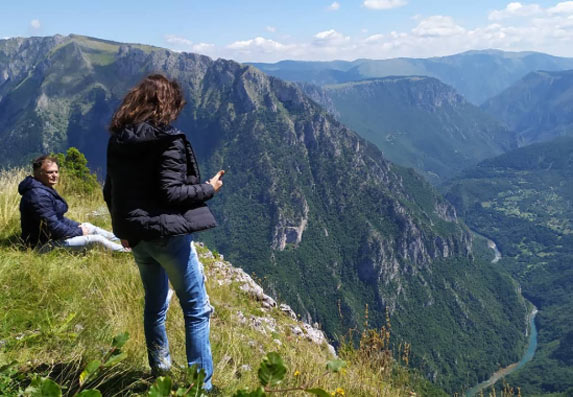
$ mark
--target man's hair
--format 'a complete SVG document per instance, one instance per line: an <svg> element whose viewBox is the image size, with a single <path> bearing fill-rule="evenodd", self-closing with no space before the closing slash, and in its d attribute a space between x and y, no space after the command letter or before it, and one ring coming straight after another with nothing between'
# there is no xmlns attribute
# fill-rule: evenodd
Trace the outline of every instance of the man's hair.
<svg viewBox="0 0 573 397"><path fill-rule="evenodd" d="M33 168L33 172L35 173L39 172L39 171L45 162L50 162L54 163L58 166L58 162L56 158L50 155L43 155L33 160L32 164Z"/></svg>
<svg viewBox="0 0 573 397"><path fill-rule="evenodd" d="M185 104L185 100L181 89L179 85L176 81L167 79L166 77L160 74L153 74L146 77L127 94L113 116L109 129L113 134L122 131L128 124L135 124L147 121L154 125L163 125L168 124L176 119Z"/></svg>

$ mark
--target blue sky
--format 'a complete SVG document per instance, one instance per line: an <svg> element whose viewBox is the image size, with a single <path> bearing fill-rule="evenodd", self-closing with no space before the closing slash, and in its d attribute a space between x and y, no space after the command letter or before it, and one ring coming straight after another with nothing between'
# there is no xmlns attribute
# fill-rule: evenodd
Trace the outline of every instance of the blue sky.
<svg viewBox="0 0 573 397"><path fill-rule="evenodd" d="M282 59L321 60L368 58L380 59L400 56L417 57L440 56L473 49L496 48L515 51L532 50L573 57L573 1L551 1L517 2L486 0L305 0L166 0L162 2L145 0L71 0L34 1L4 1L0 17L0 38L38 36L75 33L122 42L134 42L154 45L180 51L199 52L213 57L231 58L240 61L277 61Z"/></svg>

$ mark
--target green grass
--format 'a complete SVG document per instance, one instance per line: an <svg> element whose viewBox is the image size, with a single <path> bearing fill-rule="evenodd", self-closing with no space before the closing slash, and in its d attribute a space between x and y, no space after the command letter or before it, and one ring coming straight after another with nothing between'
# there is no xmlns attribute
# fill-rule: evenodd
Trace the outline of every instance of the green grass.
<svg viewBox="0 0 573 397"><path fill-rule="evenodd" d="M70 385L88 361L102 356L114 335L127 330L131 337L123 349L129 356L109 377L105 395L133 395L144 392L150 386L142 325L143 291L136 266L130 254L120 254L94 249L79 253L58 249L42 254L18 244L19 222L17 184L27 174L22 170L1 173L0 181L0 366L14 360L26 386L26 374L34 372L49 373L64 385ZM257 367L267 352L278 351L283 357L289 369L287 385L292 386L316 377L324 372L325 363L331 358L326 346L319 346L293 334L290 327L298 324L277 309L264 310L259 303L240 290L237 282L226 283L220 262L218 255L210 255L206 247L197 246L207 273L207 288L216 311L212 318L211 335L215 367L214 384L220 388L223 395L231 395L236 389L257 386ZM394 373L386 371L382 377L380 369L365 361L357 351L347 349L346 358L350 364L345 375L332 374L322 378L318 385L330 391L342 386L348 396L405 396L417 388L429 390L440 395L438 390L393 362ZM87 194L70 193L74 188L63 174L59 189L70 205L70 217L109 228L110 221L99 193ZM168 331L174 362L178 365L184 364L184 327L180 305L174 302L168 314ZM252 316L269 318L276 323L275 332L261 332L239 319L238 310L248 319ZM0 376L0 391L8 391L7 380ZM294 379L294 371L302 374Z"/></svg>

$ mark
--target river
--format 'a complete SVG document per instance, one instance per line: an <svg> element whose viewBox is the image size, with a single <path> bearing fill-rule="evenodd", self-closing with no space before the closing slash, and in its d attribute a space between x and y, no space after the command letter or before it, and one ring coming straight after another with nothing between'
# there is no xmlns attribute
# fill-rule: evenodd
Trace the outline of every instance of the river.
<svg viewBox="0 0 573 397"><path fill-rule="evenodd" d="M528 345L526 350L520 361L512 364L495 372L489 379L479 384L468 390L465 394L466 397L472 397L484 389L493 386L498 381L504 377L521 368L533 358L537 345L537 329L535 323L535 317L539 311L534 306L528 317L528 327L526 332L528 332ZM488 247L494 250L495 256L491 263L497 263L501 258L501 254L498 250L495 243L488 239Z"/></svg>

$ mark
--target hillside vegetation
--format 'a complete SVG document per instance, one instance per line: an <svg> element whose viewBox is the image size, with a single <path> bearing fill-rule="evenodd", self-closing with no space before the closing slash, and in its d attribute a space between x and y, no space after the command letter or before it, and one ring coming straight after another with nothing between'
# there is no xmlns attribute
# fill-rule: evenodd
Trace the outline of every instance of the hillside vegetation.
<svg viewBox="0 0 573 397"><path fill-rule="evenodd" d="M548 393L564 393L556 395L570 395L573 391L573 318L572 314L573 296L570 291L573 286L573 209L571 204L573 200L573 137L562 137L549 142L531 145L484 162L466 172L450 184L447 196L473 229L495 241L503 256L500 264L510 271L519 282L525 297L539 309L536 321L538 328L538 349L532 361L510 378L511 383L521 385L526 396Z"/></svg>
<svg viewBox="0 0 573 397"><path fill-rule="evenodd" d="M390 77L320 87L303 84L304 92L324 107L343 123L377 146L389 160L403 166L413 168L433 184L438 184L457 174L463 169L476 164L481 160L499 155L515 146L514 135L499 122L485 112L468 102L451 87L434 78L422 76Z"/></svg>
<svg viewBox="0 0 573 397"><path fill-rule="evenodd" d="M564 71L538 71L530 73L495 97L485 102L481 108L505 123L511 130L515 132L522 146L538 142L548 141L559 136L573 136L573 69Z"/></svg>
<svg viewBox="0 0 573 397"><path fill-rule="evenodd" d="M102 355L108 349L114 335L127 331L131 335L124 349L128 357L92 383L106 396L145 395L153 382L148 373L142 322L143 291L136 266L130 254L115 254L97 249L74 253L61 249L41 254L33 250L27 250L18 244L19 221L17 185L27 174L22 170L11 170L0 173L0 314L0 396L15 396L29 384L33 373L51 376L64 386L64 396L77 390L77 378L87 362ZM212 340L215 368L214 382L223 396L229 396L242 387L254 389L258 384L257 369L266 353L276 351L284 358L289 371L282 387L293 387L320 377L317 385L338 395L365 396L443 395L444 394L396 363L386 345L369 344L355 349L348 346L340 356L348 362L345 372L322 377L326 362L333 358L326 344L319 345L308 340L306 328L276 307L266 307L241 287L242 283L229 275L241 273L216 253L211 253L199 243L198 248L207 273L207 288L216 311L212 319ZM109 228L110 221L99 191L81 192L64 172L59 189L70 205L69 217ZM175 298L168 314L168 331L175 363L181 365L185 362L182 314ZM9 377L3 365L15 361L16 376ZM300 391L279 395L303 395ZM402 360L409 360L402 350ZM297 327L303 331L299 336Z"/></svg>

